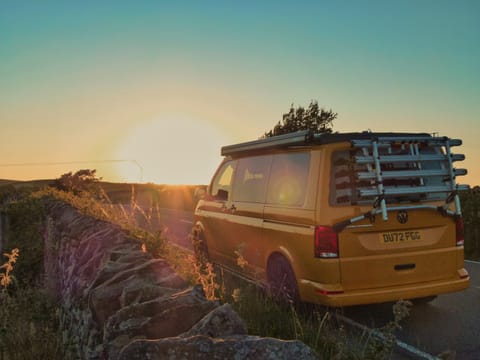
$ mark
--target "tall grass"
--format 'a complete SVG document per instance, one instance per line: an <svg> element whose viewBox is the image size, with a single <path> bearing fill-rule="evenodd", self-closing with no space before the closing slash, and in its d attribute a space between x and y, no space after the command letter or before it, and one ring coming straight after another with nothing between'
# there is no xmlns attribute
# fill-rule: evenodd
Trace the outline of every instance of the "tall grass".
<svg viewBox="0 0 480 360"><path fill-rule="evenodd" d="M42 359L60 360L65 358L59 324L59 313L57 303L44 290L38 287L23 287L11 292L3 292L0 296L0 360L11 360Z"/></svg>
<svg viewBox="0 0 480 360"><path fill-rule="evenodd" d="M403 317L395 317L390 324L380 331L385 335L382 341L375 337L355 334L348 331L345 326L338 322L332 312L325 308L307 305L296 306L292 304L275 301L259 285L246 282L200 259L196 258L185 250L170 244L161 231L155 233L147 230L149 224L155 216L159 216L159 211L153 203L146 210L136 202L133 188L129 206L114 204L104 192L97 199L85 194L78 196L53 189L47 189L34 194L35 198L52 197L68 203L87 214L117 224L138 238L144 249L156 257L165 257L178 273L193 284L201 283L207 298L230 303L244 320L250 334L266 337L272 337L289 340L293 339L302 341L316 351L321 359L379 359L387 357L391 354L395 338L394 333ZM237 253L239 267L246 261Z"/></svg>
<svg viewBox="0 0 480 360"><path fill-rule="evenodd" d="M102 220L119 225L123 229L134 237L140 240L144 246L146 250L154 256L160 256L165 255L167 242L162 230L151 231L151 224L153 220L159 221L160 212L157 204L153 204L146 210L138 204L135 198L135 188L132 184L130 203L128 205L120 204L115 204L104 190L100 188L98 195L94 197L90 193L84 192L77 195L50 187L34 192L31 196L37 199L56 199L71 205L84 214ZM138 225L141 222L143 226Z"/></svg>
<svg viewBox="0 0 480 360"><path fill-rule="evenodd" d="M4 255L8 258L5 263L0 266L0 360L49 359L65 359L59 326L59 308L57 302L43 288L42 266L43 254L43 240L40 233L41 214L37 202L29 198L22 198L2 206L4 211L9 215L11 221L8 237L8 242L4 244L8 252Z"/></svg>

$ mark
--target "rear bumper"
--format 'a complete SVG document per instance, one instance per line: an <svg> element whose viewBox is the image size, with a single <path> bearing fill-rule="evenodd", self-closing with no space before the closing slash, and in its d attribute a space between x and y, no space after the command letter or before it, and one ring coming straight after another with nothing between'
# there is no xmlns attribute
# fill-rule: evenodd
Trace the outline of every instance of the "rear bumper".
<svg viewBox="0 0 480 360"><path fill-rule="evenodd" d="M307 302L316 303L328 306L337 307L378 303L396 301L402 299L411 299L437 295L452 292L464 290L469 287L469 275L465 269L459 269L457 278L446 280L404 285L400 286L359 290L344 292L338 287L330 287L326 292L326 285L304 280L299 281L299 288L302 300Z"/></svg>

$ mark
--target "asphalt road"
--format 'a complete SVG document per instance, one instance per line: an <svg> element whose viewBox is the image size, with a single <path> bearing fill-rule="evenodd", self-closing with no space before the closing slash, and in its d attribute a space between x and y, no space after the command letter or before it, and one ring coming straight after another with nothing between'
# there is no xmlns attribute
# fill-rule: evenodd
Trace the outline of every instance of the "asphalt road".
<svg viewBox="0 0 480 360"><path fill-rule="evenodd" d="M471 276L471 283L470 288L464 291L439 296L429 304L413 306L409 317L402 322L402 329L396 333L399 340L432 355L437 355L447 351L455 354L455 359L480 360L480 263L466 261L465 266ZM186 248L191 248L191 245L186 238L193 224L193 213L186 211L165 209L161 209L161 220L167 228L166 236L172 241ZM370 327L381 327L392 319L392 304L347 307L341 310L342 314L357 322Z"/></svg>
<svg viewBox="0 0 480 360"><path fill-rule="evenodd" d="M438 354L446 350L455 351L457 359L480 359L480 263L466 261L465 266L471 276L471 283L470 288L464 291L440 296L430 304L414 307L410 318L405 323L404 328L400 336L404 341L428 352L434 354Z"/></svg>
<svg viewBox="0 0 480 360"><path fill-rule="evenodd" d="M456 355L455 359L480 359L480 263L466 261L465 266L471 277L471 283L470 288L464 291L439 296L429 304L421 305L414 305L411 310L410 316L401 323L402 329L396 333L399 340L432 355L437 355L448 352ZM343 315L357 322L370 327L381 327L393 318L392 309L392 304L383 304L379 305L359 306L343 308Z"/></svg>
<svg viewBox="0 0 480 360"><path fill-rule="evenodd" d="M189 249L193 249L191 244L187 237L191 230L193 225L193 213L188 211L173 209L160 208L160 218L162 223L165 227L165 235L168 239L176 244Z"/></svg>

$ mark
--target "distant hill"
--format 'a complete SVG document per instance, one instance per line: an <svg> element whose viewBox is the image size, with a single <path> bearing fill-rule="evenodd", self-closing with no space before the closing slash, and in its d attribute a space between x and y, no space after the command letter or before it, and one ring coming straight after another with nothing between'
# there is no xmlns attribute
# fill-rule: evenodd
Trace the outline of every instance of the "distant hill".
<svg viewBox="0 0 480 360"><path fill-rule="evenodd" d="M47 179L34 180L24 181L18 180L0 179L0 186L5 186L12 185L16 187L40 187L47 186L53 183L54 181L55 180Z"/></svg>
<svg viewBox="0 0 480 360"><path fill-rule="evenodd" d="M4 179L0 179L0 186L14 184L19 182L20 181L10 180Z"/></svg>

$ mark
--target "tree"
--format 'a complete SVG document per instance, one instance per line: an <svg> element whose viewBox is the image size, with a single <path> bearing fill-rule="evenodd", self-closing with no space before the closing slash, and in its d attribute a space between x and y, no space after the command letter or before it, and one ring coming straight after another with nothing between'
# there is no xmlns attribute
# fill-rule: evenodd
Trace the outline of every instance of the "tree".
<svg viewBox="0 0 480 360"><path fill-rule="evenodd" d="M74 173L70 172L64 174L58 179L56 179L54 185L57 189L69 192L72 192L77 195L83 192L95 192L99 181L101 180L101 178L97 178L95 169L92 170L88 169L82 169Z"/></svg>
<svg viewBox="0 0 480 360"><path fill-rule="evenodd" d="M311 130L317 133L332 133L332 122L337 118L338 114L333 112L330 108L328 111L319 107L318 102L312 100L306 110L300 106L295 109L293 103L291 106L289 112L283 114L283 118L281 122L279 121L273 129L265 133L263 137L269 137L304 130Z"/></svg>

